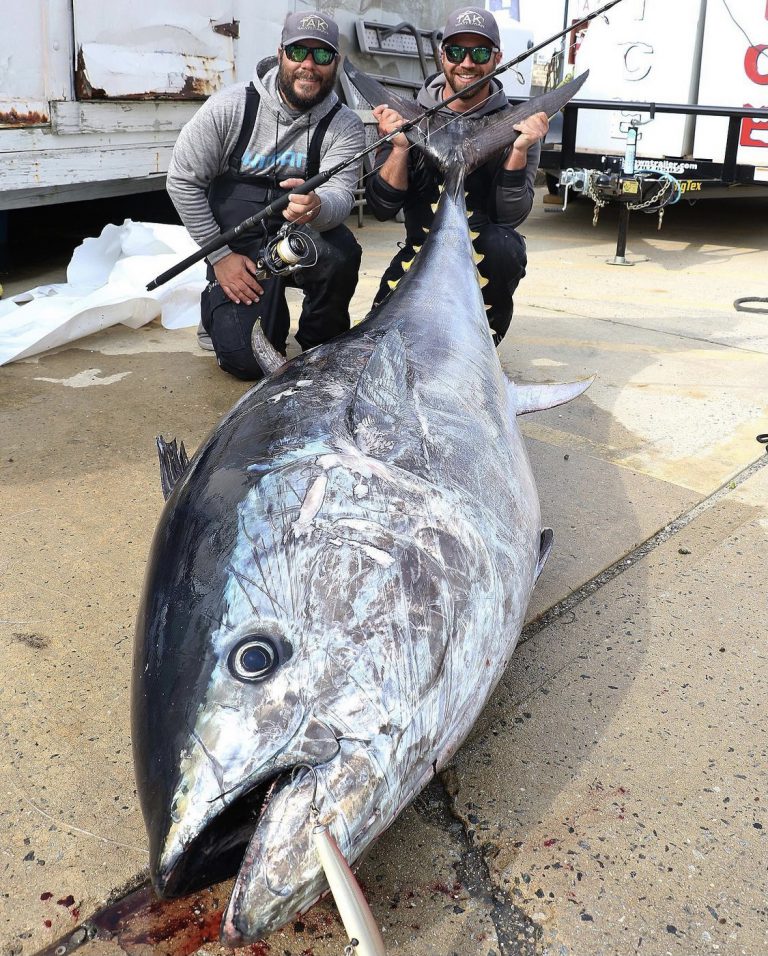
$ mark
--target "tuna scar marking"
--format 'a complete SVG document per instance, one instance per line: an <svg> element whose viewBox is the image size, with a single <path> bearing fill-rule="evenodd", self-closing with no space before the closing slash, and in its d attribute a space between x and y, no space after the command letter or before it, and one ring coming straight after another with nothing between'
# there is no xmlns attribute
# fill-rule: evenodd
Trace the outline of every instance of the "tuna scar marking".
<svg viewBox="0 0 768 956"><path fill-rule="evenodd" d="M315 479L308 491L302 503L299 515L293 526L294 535L299 536L308 532L323 504L328 478L326 474L322 474Z"/></svg>

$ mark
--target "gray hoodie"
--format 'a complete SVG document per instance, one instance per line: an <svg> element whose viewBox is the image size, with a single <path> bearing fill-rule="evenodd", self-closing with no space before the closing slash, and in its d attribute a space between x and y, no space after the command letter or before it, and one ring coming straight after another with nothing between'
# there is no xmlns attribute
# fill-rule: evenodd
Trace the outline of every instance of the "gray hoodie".
<svg viewBox="0 0 768 956"><path fill-rule="evenodd" d="M211 181L227 170L229 158L238 140L244 116L247 83L240 83L228 87L210 97L182 130L174 149L167 176L167 190L187 230L201 246L221 234L208 202L206 192ZM333 91L313 109L303 112L291 111L277 92L277 68L275 59L271 57L258 63L253 81L260 96L260 103L253 134L244 152L241 172L279 182L288 178L304 178L308 145L317 124L338 101ZM323 140L320 155L320 172L351 158L364 147L364 129L361 121L352 110L343 105L332 120ZM316 190L322 206L312 226L323 232L338 225L350 214L360 171L359 164L353 164L335 175ZM211 263L218 261L231 251L227 246L207 256Z"/></svg>

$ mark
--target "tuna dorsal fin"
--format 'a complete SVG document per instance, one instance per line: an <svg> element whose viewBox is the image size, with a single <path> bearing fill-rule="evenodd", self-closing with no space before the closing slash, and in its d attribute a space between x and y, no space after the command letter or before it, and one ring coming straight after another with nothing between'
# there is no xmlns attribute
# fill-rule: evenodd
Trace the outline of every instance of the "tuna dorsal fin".
<svg viewBox="0 0 768 956"><path fill-rule="evenodd" d="M387 104L402 115L407 120L418 119L424 111L414 100L405 99L396 93L387 89L380 83L367 74L354 67L349 58L345 58L344 69L350 80L364 99L370 104L372 108L383 104Z"/></svg>
<svg viewBox="0 0 768 956"><path fill-rule="evenodd" d="M423 464L426 458L423 427L417 413L415 397L410 384L405 347L399 331L395 328L384 335L372 353L358 381L350 410L350 427L355 443L367 455L400 464Z"/></svg>
<svg viewBox="0 0 768 956"><path fill-rule="evenodd" d="M514 399L513 407L517 416L532 412L546 410L566 403L580 395L595 381L594 375L586 379L568 383L544 384L522 384L511 383Z"/></svg>
<svg viewBox="0 0 768 956"><path fill-rule="evenodd" d="M182 441L178 447L175 438L167 443L162 436L158 436L156 441L160 465L160 473L162 492L166 501L172 492L175 485L185 472L189 464L189 459Z"/></svg>

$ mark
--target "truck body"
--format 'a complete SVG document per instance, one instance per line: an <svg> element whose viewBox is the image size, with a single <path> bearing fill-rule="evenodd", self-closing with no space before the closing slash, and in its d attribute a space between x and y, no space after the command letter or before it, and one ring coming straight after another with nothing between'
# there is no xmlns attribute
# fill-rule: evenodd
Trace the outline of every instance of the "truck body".
<svg viewBox="0 0 768 956"><path fill-rule="evenodd" d="M99 0L29 0L20 7L6 4L0 36L0 210L164 188L170 154L179 131L207 96L230 83L249 79L258 60L277 51L285 15L308 7L300 0L271 0L267 5L248 0L134 0L129 4L106 4ZM364 69L415 83L423 78L424 67L434 68L433 54L423 35L419 42L427 49L418 56L416 36L405 30L383 40L372 23L397 25L406 19L428 35L441 26L453 5L452 0L414 0L396 13L388 1L347 0L334 6L334 18L340 26L342 51Z"/></svg>
<svg viewBox="0 0 768 956"><path fill-rule="evenodd" d="M768 27L768 2L761 0L625 0L603 17L594 19L585 30L574 32L566 46L566 61L560 73L591 71L588 79L566 117L559 142L549 141L542 156L542 167L562 184L593 195L600 195L600 184L609 182L609 198L621 198L620 174L630 167L635 183L645 173L674 178L678 198L713 198L750 193L768 196ZM570 0L565 10L570 24L599 7L599 0ZM642 188L631 196L642 200Z"/></svg>

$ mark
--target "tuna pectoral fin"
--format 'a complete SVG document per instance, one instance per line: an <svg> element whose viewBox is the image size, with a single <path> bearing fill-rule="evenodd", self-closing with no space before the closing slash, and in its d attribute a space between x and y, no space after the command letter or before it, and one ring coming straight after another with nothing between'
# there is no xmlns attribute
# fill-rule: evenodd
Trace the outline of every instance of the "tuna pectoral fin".
<svg viewBox="0 0 768 956"><path fill-rule="evenodd" d="M156 441L160 466L161 485L164 499L168 499L175 485L187 469L189 461L183 442L178 446L175 438L169 442L165 441L162 436L157 436Z"/></svg>
<svg viewBox="0 0 768 956"><path fill-rule="evenodd" d="M362 97L373 107L386 104L401 114L405 120L418 119L425 111L411 99L406 99L387 89L380 83L365 73L355 68L346 57L343 65L345 72Z"/></svg>
<svg viewBox="0 0 768 956"><path fill-rule="evenodd" d="M384 335L372 353L359 379L349 412L349 424L355 444L367 455L398 464L424 464L426 459L424 430L417 414L414 394L409 380L405 348L400 332L394 329Z"/></svg>
<svg viewBox="0 0 768 956"><path fill-rule="evenodd" d="M551 551L554 539L554 534L551 528L545 528L541 530L540 541L540 552L534 576L534 582L538 579L545 565Z"/></svg>
<svg viewBox="0 0 768 956"><path fill-rule="evenodd" d="M552 408L566 403L582 394L596 380L594 375L589 378L570 383L544 384L531 384L521 385L510 382L513 399L512 406L517 416Z"/></svg>

